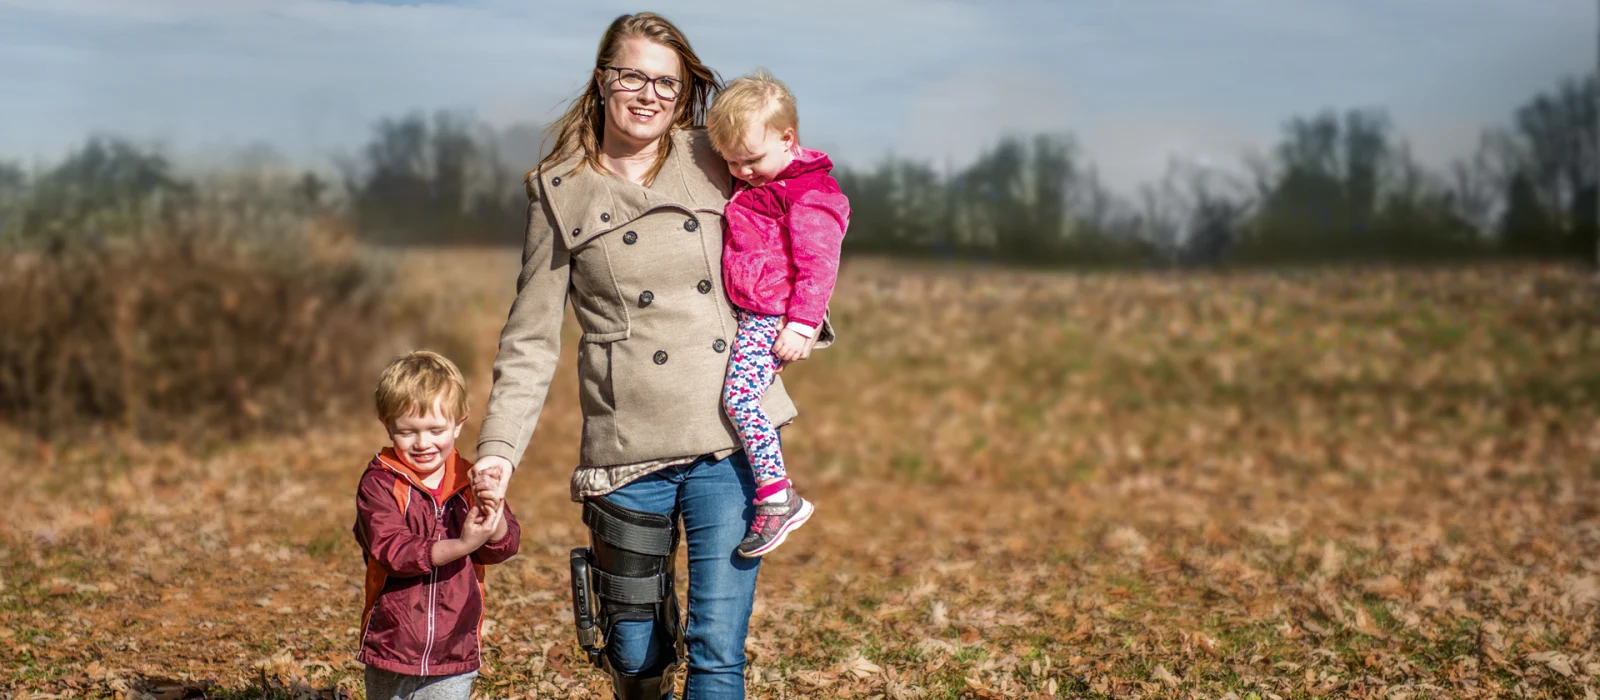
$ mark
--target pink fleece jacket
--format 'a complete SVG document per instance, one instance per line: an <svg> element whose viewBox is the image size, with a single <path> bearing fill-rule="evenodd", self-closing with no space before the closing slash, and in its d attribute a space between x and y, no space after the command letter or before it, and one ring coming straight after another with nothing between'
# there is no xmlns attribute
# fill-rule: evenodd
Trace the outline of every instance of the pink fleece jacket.
<svg viewBox="0 0 1600 700"><path fill-rule="evenodd" d="M802 326L802 332L813 331L820 325L836 282L841 246L850 214L849 202L830 173L833 164L825 153L799 147L797 157L774 180L754 188L741 181L725 209L727 228L723 258L724 284L731 302L742 309L769 315L786 315L790 323Z"/></svg>

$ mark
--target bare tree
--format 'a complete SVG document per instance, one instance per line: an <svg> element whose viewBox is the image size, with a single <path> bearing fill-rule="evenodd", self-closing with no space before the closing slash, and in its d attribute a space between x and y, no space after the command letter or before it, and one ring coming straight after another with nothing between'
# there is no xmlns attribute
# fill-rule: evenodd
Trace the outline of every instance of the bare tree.
<svg viewBox="0 0 1600 700"><path fill-rule="evenodd" d="M503 242L514 241L526 206L520 186L522 171L504 161L502 139L491 129L463 115L441 112L429 120L419 113L378 123L373 139L364 148L359 161L343 165L352 212L362 229L371 237L392 242L437 244Z"/></svg>
<svg viewBox="0 0 1600 700"><path fill-rule="evenodd" d="M1161 254L1173 262L1206 265L1218 263L1238 240L1251 204L1250 184L1245 178L1192 160L1174 158L1169 161L1163 177L1155 184L1142 187L1138 196L1140 216L1153 243Z"/></svg>

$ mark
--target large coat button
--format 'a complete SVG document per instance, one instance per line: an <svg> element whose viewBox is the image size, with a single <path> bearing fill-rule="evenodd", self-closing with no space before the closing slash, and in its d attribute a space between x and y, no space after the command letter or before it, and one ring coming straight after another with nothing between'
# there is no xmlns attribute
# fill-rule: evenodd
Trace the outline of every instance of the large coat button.
<svg viewBox="0 0 1600 700"><path fill-rule="evenodd" d="M638 237L636 232L632 231L626 231L623 236L622 239L625 244L631 245L637 242Z"/></svg>
<svg viewBox="0 0 1600 700"><path fill-rule="evenodd" d="M717 339L713 344L713 348L715 352L720 353L724 352L727 346L726 342L722 339Z"/></svg>
<svg viewBox="0 0 1600 700"><path fill-rule="evenodd" d="M641 307L650 305L653 301L654 297L651 291L646 290L639 295L638 300Z"/></svg>
<svg viewBox="0 0 1600 700"><path fill-rule="evenodd" d="M713 287L712 283L708 280L702 280L697 284L697 289L700 293L705 294L709 293Z"/></svg>
<svg viewBox="0 0 1600 700"><path fill-rule="evenodd" d="M666 363L668 359L668 354L663 350L659 350L654 353L653 360L657 365L662 365Z"/></svg>
<svg viewBox="0 0 1600 700"><path fill-rule="evenodd" d="M578 237L581 233L581 228L574 228L571 235L574 237Z"/></svg>
<svg viewBox="0 0 1600 700"><path fill-rule="evenodd" d="M552 186L559 186L562 181L560 177L553 177L552 180Z"/></svg>
<svg viewBox="0 0 1600 700"><path fill-rule="evenodd" d="M699 226L698 220L691 218L684 222L684 228L686 231L693 232L697 230Z"/></svg>

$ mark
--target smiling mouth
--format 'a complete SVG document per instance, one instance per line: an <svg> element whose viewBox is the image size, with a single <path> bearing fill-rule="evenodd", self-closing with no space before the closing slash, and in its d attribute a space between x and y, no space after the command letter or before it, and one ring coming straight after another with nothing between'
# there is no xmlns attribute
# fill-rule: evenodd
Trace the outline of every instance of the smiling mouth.
<svg viewBox="0 0 1600 700"><path fill-rule="evenodd" d="M629 113L642 120L649 120L659 113L659 110L653 110L641 108L629 108Z"/></svg>

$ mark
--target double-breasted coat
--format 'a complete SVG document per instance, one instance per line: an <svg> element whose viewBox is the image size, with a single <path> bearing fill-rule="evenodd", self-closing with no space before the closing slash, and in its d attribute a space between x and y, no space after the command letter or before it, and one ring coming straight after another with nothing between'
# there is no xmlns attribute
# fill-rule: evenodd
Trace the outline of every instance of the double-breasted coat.
<svg viewBox="0 0 1600 700"><path fill-rule="evenodd" d="M580 156L530 173L526 183L529 198L528 225L517 292L501 335L493 368L494 382L478 443L478 453L520 463L544 404L559 354L564 305L571 302L583 334L577 348L582 430L579 467L619 465L712 453L738 446L739 437L720 406L723 380L738 325L722 284L723 210L732 192L732 177L702 129L685 129L673 134L668 158L649 188L581 165ZM764 395L764 407L775 426L790 422L798 414L779 377ZM815 348L825 348L835 340L831 324L824 318Z"/></svg>

